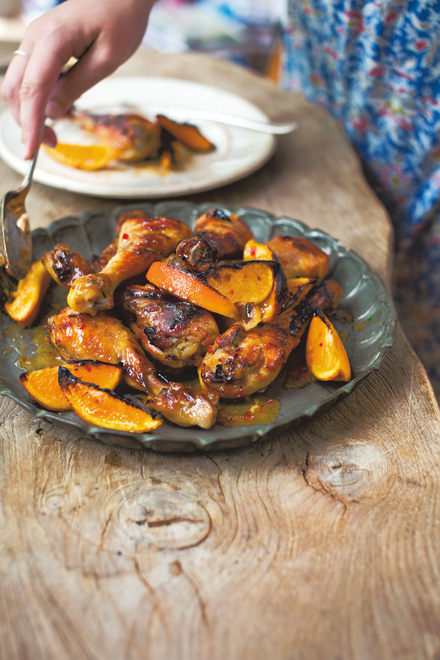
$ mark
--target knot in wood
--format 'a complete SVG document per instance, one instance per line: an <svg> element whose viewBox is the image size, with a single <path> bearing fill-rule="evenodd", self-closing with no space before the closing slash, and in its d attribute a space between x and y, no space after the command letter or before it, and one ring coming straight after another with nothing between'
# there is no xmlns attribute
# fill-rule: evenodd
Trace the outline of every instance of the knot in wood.
<svg viewBox="0 0 440 660"><path fill-rule="evenodd" d="M51 539L52 550L63 560L69 569L79 568L85 575L93 574L101 577L133 570L133 558L151 548L161 551L165 549L180 550L200 544L208 537L211 529L211 519L206 509L189 494L164 488L149 488L143 481L125 484L123 488L116 488L106 492L99 488L88 489L62 484L49 488L42 493L37 504L42 523Z"/></svg>
<svg viewBox="0 0 440 660"><path fill-rule="evenodd" d="M136 545L143 544L152 545L159 549L182 549L197 545L204 541L210 532L211 524L210 516L204 507L190 496L178 491L163 489L140 489L126 496L120 506L118 521L122 528Z"/></svg>
<svg viewBox="0 0 440 660"><path fill-rule="evenodd" d="M366 444L357 444L341 447L329 448L328 452L315 455L308 455L303 465L303 474L306 482L316 490L319 490L345 503L356 501L366 497L373 497L378 494L382 497L388 488L389 476L387 470L387 464L384 453L374 446Z"/></svg>

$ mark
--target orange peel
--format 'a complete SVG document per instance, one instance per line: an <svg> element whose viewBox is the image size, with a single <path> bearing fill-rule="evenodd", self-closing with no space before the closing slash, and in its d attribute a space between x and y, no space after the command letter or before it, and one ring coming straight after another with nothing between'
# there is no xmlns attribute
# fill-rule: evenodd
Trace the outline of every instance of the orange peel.
<svg viewBox="0 0 440 660"><path fill-rule="evenodd" d="M163 262L156 261L150 267L147 273L147 280L159 288L168 292L181 299L194 304L215 313L237 320L240 318L239 311L235 304L200 278L193 274L173 267Z"/></svg>
<svg viewBox="0 0 440 660"><path fill-rule="evenodd" d="M65 411L72 409L61 389L58 382L58 374L59 366L54 366L20 374L19 381L33 399L45 408L54 411ZM86 360L81 362L71 363L62 365L78 379L112 390L120 383L123 367L94 360Z"/></svg>
<svg viewBox="0 0 440 660"><path fill-rule="evenodd" d="M151 415L140 405L127 397L119 396L113 392L79 380L66 367L59 367L58 374L58 381L61 389L72 409L82 420L91 425L112 430L118 430L126 432L141 433L153 431L162 424L162 419Z"/></svg>
<svg viewBox="0 0 440 660"><path fill-rule="evenodd" d="M43 262L40 260L32 263L28 272L22 280L19 280L17 289L9 297L5 304L5 309L9 316L13 320L22 327L28 327L32 325L40 310L45 295L51 281L51 276L44 266Z"/></svg>

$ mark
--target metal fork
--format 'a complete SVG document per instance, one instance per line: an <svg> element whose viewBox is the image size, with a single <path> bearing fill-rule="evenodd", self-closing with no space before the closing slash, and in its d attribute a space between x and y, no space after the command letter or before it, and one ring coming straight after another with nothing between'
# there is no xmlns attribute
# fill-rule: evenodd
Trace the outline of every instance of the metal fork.
<svg viewBox="0 0 440 660"><path fill-rule="evenodd" d="M268 134L281 135L291 133L299 128L299 122L294 120L284 121L272 121L258 120L207 110L200 110L196 108L191 108L170 105L159 109L155 108L155 114L159 114L162 112L168 116L182 121L201 120L210 121L227 125L234 126ZM130 111L139 114L143 113L138 107L133 104L123 102L122 106Z"/></svg>

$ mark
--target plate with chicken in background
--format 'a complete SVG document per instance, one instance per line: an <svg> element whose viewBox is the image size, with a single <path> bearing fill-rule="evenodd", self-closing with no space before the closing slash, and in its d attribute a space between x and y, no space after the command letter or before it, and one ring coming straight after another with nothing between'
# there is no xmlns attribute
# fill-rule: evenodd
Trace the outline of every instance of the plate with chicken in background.
<svg viewBox="0 0 440 660"><path fill-rule="evenodd" d="M269 120L262 111L246 100L232 93L196 82L159 78L132 78L114 77L103 81L84 94L67 116L53 123L59 143L55 150L44 148L40 152L34 178L39 182L55 188L101 197L139 199L176 197L223 186L251 174L268 161L276 146L275 136L234 126L223 125L215 121L191 120L193 111L220 111L225 114L263 122ZM15 170L24 174L28 166L21 156L21 131L8 109L0 118L0 157Z"/></svg>
<svg viewBox="0 0 440 660"><path fill-rule="evenodd" d="M287 429L347 395L373 370L378 368L393 340L396 318L393 303L382 281L357 254L341 245L336 239L299 221L250 208L230 208L172 200L154 205L145 203L63 219L33 233L33 264L27 278L17 285L0 270L3 309L0 313L0 348L2 355L0 390L40 418L77 428L92 438L116 445L164 451L235 448Z"/></svg>

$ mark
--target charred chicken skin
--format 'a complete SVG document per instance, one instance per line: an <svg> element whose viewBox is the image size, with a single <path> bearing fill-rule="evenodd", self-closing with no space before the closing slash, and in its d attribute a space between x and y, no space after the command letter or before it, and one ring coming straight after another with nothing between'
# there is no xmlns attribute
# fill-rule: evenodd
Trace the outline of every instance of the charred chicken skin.
<svg viewBox="0 0 440 660"><path fill-rule="evenodd" d="M123 319L130 328L145 351L152 357L173 371L199 366L208 348L219 334L217 323L209 312L189 303L177 299L162 292L150 283L144 286L136 285L126 287L118 300L118 309L122 310Z"/></svg>
<svg viewBox="0 0 440 660"><path fill-rule="evenodd" d="M335 292L330 283L326 282L316 287L307 299L298 305L291 303L274 323L262 324L247 332L239 323L231 326L208 351L199 368L199 374L202 387L223 397L229 399L246 397L269 386L275 379L285 365L292 350L298 345L311 317L320 309L324 310L333 308Z"/></svg>
<svg viewBox="0 0 440 660"><path fill-rule="evenodd" d="M116 254L118 247L118 239L120 228L128 217L127 213L122 213L118 219L116 227L116 236L110 244L99 254L95 254L88 261L78 253L70 250L69 246L62 244L57 245L43 256L43 263L54 279L59 285L70 287L73 280L82 275L99 272L105 267L110 259ZM132 211L129 216L132 217Z"/></svg>
<svg viewBox="0 0 440 660"><path fill-rule="evenodd" d="M71 251L68 245L64 244L57 244L54 248L43 255L42 261L46 269L58 284L66 288L70 288L74 280L81 276L91 274L94 270L92 265L83 257L78 253Z"/></svg>
<svg viewBox="0 0 440 660"><path fill-rule="evenodd" d="M47 329L49 340L63 358L69 360L95 359L114 364L121 363L123 368L124 381L131 387L149 394L148 404L161 413L169 420L181 426L199 425L203 428L210 428L216 419L218 398L215 394L205 393L196 388L170 382L159 374L144 353L132 332L117 319L104 313L100 313L94 316L78 313L68 307L56 315L49 317Z"/></svg>
<svg viewBox="0 0 440 660"><path fill-rule="evenodd" d="M114 292L118 285L124 281L147 270L151 263L169 255L174 251L178 243L191 235L191 229L183 222L165 217L151 218L141 211L133 211L127 213L120 225L116 252L100 272L85 275L74 280L70 289L67 300L69 306L79 312L86 312L93 315L100 311L111 310L114 305Z"/></svg>
<svg viewBox="0 0 440 660"><path fill-rule="evenodd" d="M42 262L54 280L60 285L66 288L70 288L75 280L79 277L98 272L103 269L108 262L115 254L117 250L117 238L99 255L93 255L89 261L78 253L71 251L68 245L64 244L57 244L49 251L43 255Z"/></svg>
<svg viewBox="0 0 440 660"><path fill-rule="evenodd" d="M117 151L117 160L129 162L138 162L157 155L160 144L160 126L157 120L153 122L135 113L115 114L106 114L100 115L72 108L69 112L69 116L75 123L88 132L93 133L99 139Z"/></svg>
<svg viewBox="0 0 440 660"><path fill-rule="evenodd" d="M181 242L176 249L177 256L188 265L191 270L198 272L202 272L216 265L220 259L229 259L241 256L246 242L254 237L252 232L242 220L235 214L228 215L219 209L212 208L207 211L197 219L194 228L195 235Z"/></svg>

